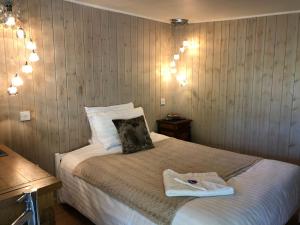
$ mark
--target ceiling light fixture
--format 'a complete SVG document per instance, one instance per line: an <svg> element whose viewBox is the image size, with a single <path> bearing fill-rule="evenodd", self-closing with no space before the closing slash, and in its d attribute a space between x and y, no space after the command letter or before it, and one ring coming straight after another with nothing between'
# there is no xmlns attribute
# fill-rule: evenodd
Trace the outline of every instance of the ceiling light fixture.
<svg viewBox="0 0 300 225"><path fill-rule="evenodd" d="M172 18L174 19L170 19L172 25L184 25L188 24L188 19L178 18Z"/></svg>

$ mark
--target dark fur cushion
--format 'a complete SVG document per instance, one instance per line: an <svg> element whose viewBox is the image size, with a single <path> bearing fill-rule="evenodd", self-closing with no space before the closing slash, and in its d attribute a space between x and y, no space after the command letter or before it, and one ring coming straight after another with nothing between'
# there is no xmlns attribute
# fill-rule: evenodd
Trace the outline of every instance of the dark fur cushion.
<svg viewBox="0 0 300 225"><path fill-rule="evenodd" d="M145 124L144 116L139 116L139 117L131 119L126 119L128 120L123 119L113 120L114 125L117 129L122 145L124 154L128 154L136 152L143 150L147 150L153 148L154 148L154 146L151 139Z"/></svg>

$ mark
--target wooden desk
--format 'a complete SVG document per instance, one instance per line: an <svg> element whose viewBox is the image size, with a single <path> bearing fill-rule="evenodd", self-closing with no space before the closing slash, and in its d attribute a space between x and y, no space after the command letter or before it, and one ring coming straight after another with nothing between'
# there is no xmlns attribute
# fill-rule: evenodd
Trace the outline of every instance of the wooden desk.
<svg viewBox="0 0 300 225"><path fill-rule="evenodd" d="M40 213L41 224L46 225L55 224L54 217L54 207L56 200L55 191L61 187L61 182L57 179L36 165L27 160L4 145L0 145L0 149L8 154L8 156L0 157L0 225L7 225L12 223L24 210L24 204L16 203L16 201L23 193L27 188L37 188L38 192L39 213Z"/></svg>

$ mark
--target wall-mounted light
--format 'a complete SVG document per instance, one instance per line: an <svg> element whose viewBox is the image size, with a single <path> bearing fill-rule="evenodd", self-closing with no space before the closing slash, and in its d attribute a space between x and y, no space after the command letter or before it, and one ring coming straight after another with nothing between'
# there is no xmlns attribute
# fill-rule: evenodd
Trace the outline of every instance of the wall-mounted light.
<svg viewBox="0 0 300 225"><path fill-rule="evenodd" d="M28 64L27 60L26 62L22 67L22 72L27 74L32 73L33 70L31 65L29 64Z"/></svg>
<svg viewBox="0 0 300 225"><path fill-rule="evenodd" d="M7 90L8 94L11 95L17 95L18 93L18 91L17 87L16 87L12 85L10 85L10 86Z"/></svg>
<svg viewBox="0 0 300 225"><path fill-rule="evenodd" d="M187 77L185 73L180 73L176 78L178 82L179 82L181 86L183 86L187 85Z"/></svg>
<svg viewBox="0 0 300 225"><path fill-rule="evenodd" d="M30 37L30 39L26 44L26 48L30 50L36 50L37 47L35 42L33 42L33 41Z"/></svg>
<svg viewBox="0 0 300 225"><path fill-rule="evenodd" d="M176 67L176 63L174 60L172 62L171 60L170 67Z"/></svg>
<svg viewBox="0 0 300 225"><path fill-rule="evenodd" d="M190 46L190 42L188 40L184 40L186 41L183 41L183 46L184 48L188 48Z"/></svg>
<svg viewBox="0 0 300 225"><path fill-rule="evenodd" d="M182 53L184 53L185 49L185 47L180 47L179 51Z"/></svg>
<svg viewBox="0 0 300 225"><path fill-rule="evenodd" d="M39 57L37 53L33 50L29 57L29 61L34 62L35 62L39 61Z"/></svg>
<svg viewBox="0 0 300 225"><path fill-rule="evenodd" d="M179 60L180 56L179 54L175 54L174 56L174 60Z"/></svg>
<svg viewBox="0 0 300 225"><path fill-rule="evenodd" d="M18 74L14 74L16 75L12 78L11 82L12 86L17 87L23 85L23 80Z"/></svg>
<svg viewBox="0 0 300 225"><path fill-rule="evenodd" d="M163 64L161 68L161 72L164 83L165 82L169 81L171 78L171 73L170 68L168 64Z"/></svg>
<svg viewBox="0 0 300 225"><path fill-rule="evenodd" d="M22 39L26 39L26 33L25 31L19 24L21 24L20 13L21 11L17 4L14 4L14 0L3 0L1 1L0 2L0 24L5 24L6 26L10 26L16 34L17 38ZM30 38L27 42L27 40L25 40L26 45L24 46L31 51L32 51L29 56L29 59L22 67L22 72L25 73L32 73L33 69L31 65L27 62L29 61L32 62L36 62L40 59L38 55L35 51L37 47L36 43ZM16 95L18 92L17 86L23 85L23 81L21 77L17 74L12 78L10 87L7 90L9 95ZM17 23L19 27L15 27ZM28 36L30 37L29 33Z"/></svg>
<svg viewBox="0 0 300 225"><path fill-rule="evenodd" d="M26 34L23 28L21 27L19 27L16 32L17 38L22 39L26 38Z"/></svg>
<svg viewBox="0 0 300 225"><path fill-rule="evenodd" d="M15 25L16 23L15 17L11 15L10 15L6 18L5 23L6 25L10 27Z"/></svg>
<svg viewBox="0 0 300 225"><path fill-rule="evenodd" d="M13 0L3 0L1 1L0 2L0 23L2 23L9 27L14 27L19 20L20 16L20 10L17 3L15 5Z"/></svg>
<svg viewBox="0 0 300 225"><path fill-rule="evenodd" d="M0 22L5 24L7 26L11 27L15 26L16 22L17 22L17 18L19 17L18 13L18 9L17 11L13 11L13 0L2 0L3 4L0 4Z"/></svg>
<svg viewBox="0 0 300 225"><path fill-rule="evenodd" d="M173 67L172 69L171 67L171 74L176 74L177 73L177 69Z"/></svg>

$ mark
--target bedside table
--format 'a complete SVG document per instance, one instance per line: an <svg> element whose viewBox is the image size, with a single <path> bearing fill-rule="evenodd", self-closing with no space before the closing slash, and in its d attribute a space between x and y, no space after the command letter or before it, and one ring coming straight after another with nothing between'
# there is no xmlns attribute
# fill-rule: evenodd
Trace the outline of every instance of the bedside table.
<svg viewBox="0 0 300 225"><path fill-rule="evenodd" d="M163 119L155 121L157 122L158 133L162 134L179 139L187 141L191 141L191 124L192 120L187 119L175 120L170 120Z"/></svg>

